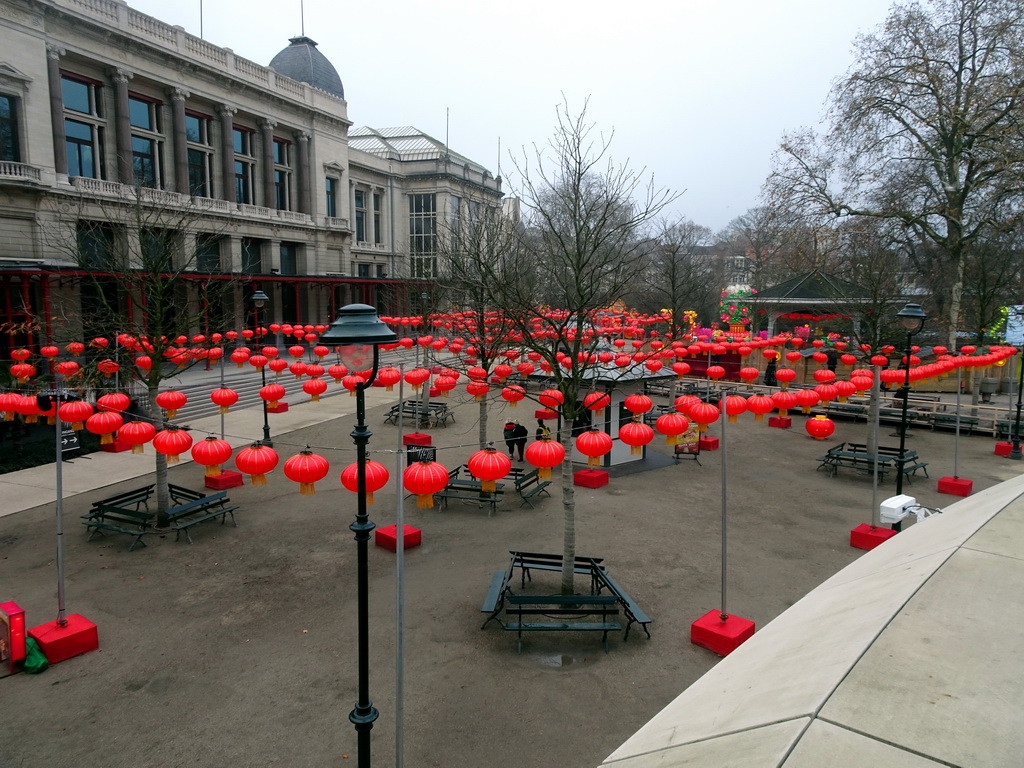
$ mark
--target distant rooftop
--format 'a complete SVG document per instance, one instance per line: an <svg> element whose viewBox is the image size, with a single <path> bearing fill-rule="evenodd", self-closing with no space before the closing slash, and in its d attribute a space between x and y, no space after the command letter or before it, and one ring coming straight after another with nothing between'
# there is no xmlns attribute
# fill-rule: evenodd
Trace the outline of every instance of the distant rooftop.
<svg viewBox="0 0 1024 768"><path fill-rule="evenodd" d="M383 158L404 161L441 160L447 156L453 163L465 166L478 173L486 172L485 168L463 156L450 150L444 143L411 126L402 126L378 129L359 127L349 133L349 147Z"/></svg>
<svg viewBox="0 0 1024 768"><path fill-rule="evenodd" d="M299 36L290 39L290 45L278 53L270 62L269 67L277 72L290 78L310 85L344 100L343 84L337 71L331 63L317 48L317 43L307 36Z"/></svg>

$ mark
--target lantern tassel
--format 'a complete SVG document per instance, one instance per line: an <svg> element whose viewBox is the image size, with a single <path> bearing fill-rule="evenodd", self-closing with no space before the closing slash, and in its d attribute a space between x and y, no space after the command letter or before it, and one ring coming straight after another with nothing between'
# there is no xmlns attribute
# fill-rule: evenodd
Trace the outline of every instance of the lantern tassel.
<svg viewBox="0 0 1024 768"><path fill-rule="evenodd" d="M131 452L133 454L144 454L144 446L140 444L132 445Z"/></svg>
<svg viewBox="0 0 1024 768"><path fill-rule="evenodd" d="M101 436L100 445L108 445L113 443L113 437L111 433L106 433Z"/></svg>
<svg viewBox="0 0 1024 768"><path fill-rule="evenodd" d="M754 416L756 422L763 422L764 420L764 414L758 413Z"/></svg>
<svg viewBox="0 0 1024 768"><path fill-rule="evenodd" d="M266 478L265 474L255 474L251 476L251 486L261 486L266 485Z"/></svg>
<svg viewBox="0 0 1024 768"><path fill-rule="evenodd" d="M374 501L373 500L373 492L367 492L366 497L368 506L369 505L373 505Z"/></svg>
<svg viewBox="0 0 1024 768"><path fill-rule="evenodd" d="M514 408L518 407L518 402L516 401L512 401L510 402L509 403L509 407Z"/></svg>
<svg viewBox="0 0 1024 768"><path fill-rule="evenodd" d="M552 476L551 472L551 468L547 467L540 467L538 470L538 478L545 480L549 480Z"/></svg>
<svg viewBox="0 0 1024 768"><path fill-rule="evenodd" d="M434 499L432 494L423 494L417 496L417 506L422 509L433 508L434 504Z"/></svg>
<svg viewBox="0 0 1024 768"><path fill-rule="evenodd" d="M320 400L320 395L318 394L313 394L311 397L311 401L314 402L319 402Z"/></svg>
<svg viewBox="0 0 1024 768"><path fill-rule="evenodd" d="M219 413L222 415L226 414L230 411L228 406L220 406L219 409Z"/></svg>
<svg viewBox="0 0 1024 768"><path fill-rule="evenodd" d="M730 414L729 413L728 418L729 423L737 423L738 421L738 415Z"/></svg>
<svg viewBox="0 0 1024 768"><path fill-rule="evenodd" d="M179 455L175 454L167 454L166 459L168 464L175 464L179 462Z"/></svg>
<svg viewBox="0 0 1024 768"><path fill-rule="evenodd" d="M315 487L313 483L300 483L300 495L315 495Z"/></svg>
<svg viewBox="0 0 1024 768"><path fill-rule="evenodd" d="M177 415L177 410L175 409L170 409L165 412L167 413L166 414L167 418L172 419L176 417Z"/></svg>
<svg viewBox="0 0 1024 768"><path fill-rule="evenodd" d="M72 431L81 431L84 426L84 422L73 422L72 427ZM10 414L12 418L13 418L13 414Z"/></svg>
<svg viewBox="0 0 1024 768"><path fill-rule="evenodd" d="M779 414L780 412L780 416L784 418L788 416L788 409L780 409Z"/></svg>
<svg viewBox="0 0 1024 768"><path fill-rule="evenodd" d="M601 467L601 461L600 457L596 456L592 456L588 458L588 467Z"/></svg>
<svg viewBox="0 0 1024 768"><path fill-rule="evenodd" d="M632 456L642 455L643 451L642 446L632 445L630 452Z"/></svg>
<svg viewBox="0 0 1024 768"><path fill-rule="evenodd" d="M13 421L15 417L15 412L13 411L7 411L4 416L3 420L6 421Z"/></svg>
<svg viewBox="0 0 1024 768"><path fill-rule="evenodd" d="M483 492L492 493L496 490L496 484L495 480L483 480L481 483L481 489Z"/></svg>
<svg viewBox="0 0 1024 768"><path fill-rule="evenodd" d="M205 477L217 477L221 475L221 470L220 465L208 465L205 470Z"/></svg>

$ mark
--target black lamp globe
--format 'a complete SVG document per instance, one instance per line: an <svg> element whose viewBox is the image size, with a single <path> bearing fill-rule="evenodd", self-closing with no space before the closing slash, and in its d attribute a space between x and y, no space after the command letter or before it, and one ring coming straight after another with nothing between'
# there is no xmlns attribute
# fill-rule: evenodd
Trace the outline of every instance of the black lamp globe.
<svg viewBox="0 0 1024 768"><path fill-rule="evenodd" d="M375 346L398 342L398 337L379 317L375 308L364 304L350 304L340 309L337 317L323 334L319 336L319 343L329 346L366 345Z"/></svg>

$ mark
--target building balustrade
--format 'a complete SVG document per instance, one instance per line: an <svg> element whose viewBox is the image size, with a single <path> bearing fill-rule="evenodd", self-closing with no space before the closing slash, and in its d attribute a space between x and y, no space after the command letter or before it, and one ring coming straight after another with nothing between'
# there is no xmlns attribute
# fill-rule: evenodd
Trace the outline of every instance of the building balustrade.
<svg viewBox="0 0 1024 768"><path fill-rule="evenodd" d="M41 170L33 166L23 163L7 161L0 161L0 180L8 180L41 182Z"/></svg>

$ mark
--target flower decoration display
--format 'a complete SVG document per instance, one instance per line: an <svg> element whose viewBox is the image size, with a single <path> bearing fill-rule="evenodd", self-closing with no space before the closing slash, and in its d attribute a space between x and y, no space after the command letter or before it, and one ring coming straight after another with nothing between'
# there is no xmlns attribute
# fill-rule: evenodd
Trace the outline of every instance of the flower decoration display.
<svg viewBox="0 0 1024 768"><path fill-rule="evenodd" d="M720 310L720 321L730 324L750 324L752 312L746 301L757 293L752 289L735 291L731 293L723 290L721 295Z"/></svg>

